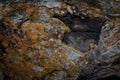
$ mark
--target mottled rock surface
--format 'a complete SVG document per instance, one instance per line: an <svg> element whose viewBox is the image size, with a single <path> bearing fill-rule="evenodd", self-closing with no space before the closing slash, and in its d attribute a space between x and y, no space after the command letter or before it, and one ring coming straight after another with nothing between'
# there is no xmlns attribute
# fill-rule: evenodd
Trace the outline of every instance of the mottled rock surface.
<svg viewBox="0 0 120 80"><path fill-rule="evenodd" d="M103 77L103 79L104 80L104 78L110 76L112 79L112 76L117 75L115 76L120 76L120 60L119 62L120 58L120 43L119 45L120 40L119 36L120 36L119 34L120 26L115 24L111 21L110 22L106 22L106 24L107 25L103 26L102 31L100 37L100 39L98 45L91 50L89 54L89 62L87 66L80 75L79 74L78 80L88 80L86 79L93 80L100 80L98 79L102 80ZM120 80L116 78L115 78L112 80ZM109 77L107 80L111 80ZM89 73L86 72L89 71Z"/></svg>
<svg viewBox="0 0 120 80"><path fill-rule="evenodd" d="M75 61L84 56L84 54L69 46L68 46L62 42L63 37L65 32L67 32L71 30L60 20L56 18L52 17L53 13L49 11L52 10L48 8L50 8L59 7L56 5L52 3L54 2L49 2L44 4L45 7L42 6L40 7L34 4L25 2L15 1L17 2L13 2L8 5L1 6L2 11L1 14L2 14L0 24L0 79L3 80L49 80L47 79L54 80L58 80L69 79L73 79L77 78L79 72L83 69L83 65L77 65L81 63ZM8 8L9 9L5 11L9 13L7 13L3 11ZM84 62L88 60L84 59L85 60Z"/></svg>
<svg viewBox="0 0 120 80"><path fill-rule="evenodd" d="M5 0L0 2L0 80L77 80L75 79L82 80L101 80L109 78L114 78L119 80L120 74L120 28L119 9L120 3L119 5L120 0L62 0L64 1L58 0Z"/></svg>
<svg viewBox="0 0 120 80"><path fill-rule="evenodd" d="M69 32L71 33L66 33L64 37L64 42L69 45L81 51L82 52L86 52L90 50L92 44L93 45L97 44L97 42L99 38L99 33L96 33L92 32L94 33L84 32Z"/></svg>
<svg viewBox="0 0 120 80"><path fill-rule="evenodd" d="M102 28L99 41L97 46L96 46L92 49L91 50L89 54L89 62L87 66L80 74L78 78L78 80L112 80L110 79L115 80L119 80L120 78L120 60L119 62L120 58L120 43L119 45L120 40L119 35L120 37L119 31L120 33L120 28L119 23L120 21L118 17L119 15L119 10L118 6L120 5L119 2L117 5L116 3L120 1L114 0L116 1L112 0L111 1L107 0L103 0L105 1L101 0L101 1L98 0L98 2L104 13L107 17L108 18L106 23L105 24ZM89 72L89 73L86 72L90 71ZM112 9L111 7L112 5ZM114 77L115 76L117 77Z"/></svg>

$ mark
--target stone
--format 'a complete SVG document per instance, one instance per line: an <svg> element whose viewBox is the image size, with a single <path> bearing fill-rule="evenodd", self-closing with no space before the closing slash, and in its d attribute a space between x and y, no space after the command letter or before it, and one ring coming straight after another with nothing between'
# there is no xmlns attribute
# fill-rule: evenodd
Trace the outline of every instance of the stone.
<svg viewBox="0 0 120 80"><path fill-rule="evenodd" d="M48 56L50 56L54 54L54 51L51 49L46 49L45 51L45 55Z"/></svg>
<svg viewBox="0 0 120 80"><path fill-rule="evenodd" d="M11 18L12 19L14 23L21 23L27 20L28 18L26 14L24 13L26 12L21 11L19 12L17 12L12 15Z"/></svg>
<svg viewBox="0 0 120 80"><path fill-rule="evenodd" d="M32 0L34 1L28 0L5 0L0 2L0 64L0 79L19 80L76 80L78 75L78 80L96 80L103 79L107 77L116 76L119 78L120 70L120 45L119 47L120 41L120 33L119 4L119 0L63 0L65 1L57 0Z"/></svg>
<svg viewBox="0 0 120 80"><path fill-rule="evenodd" d="M75 52L75 51L68 48L66 47L68 46L64 46L63 48L68 55L68 59L74 59L72 60L79 58L81 56L83 56L79 54Z"/></svg>
<svg viewBox="0 0 120 80"><path fill-rule="evenodd" d="M97 33L81 32L71 32L66 34L65 33L64 41L65 43L81 51L82 52L86 52L90 50L90 44L93 44L91 43L96 44L97 43L99 36L99 34ZM98 37L98 38L97 39L97 37Z"/></svg>
<svg viewBox="0 0 120 80"><path fill-rule="evenodd" d="M35 72L42 72L44 69L43 68L38 66L34 66L33 69Z"/></svg>
<svg viewBox="0 0 120 80"><path fill-rule="evenodd" d="M59 71L57 76L54 72L54 76L56 76L56 79L54 80L63 80L67 75L65 71Z"/></svg>
<svg viewBox="0 0 120 80"><path fill-rule="evenodd" d="M58 39L57 41L56 39L56 44L61 45L62 43L62 41Z"/></svg>
<svg viewBox="0 0 120 80"><path fill-rule="evenodd" d="M44 5L49 8L60 7L61 7L61 2L55 1L56 0L53 0L49 1L43 1L43 5Z"/></svg>
<svg viewBox="0 0 120 80"><path fill-rule="evenodd" d="M118 0L115 1L113 0L110 1L106 0L105 1L101 0L103 1L99 0L99 3L104 12L107 16L117 17L120 16L120 14L119 10L120 8L119 9L120 4L119 5L120 1ZM113 8L110 8L111 7Z"/></svg>
<svg viewBox="0 0 120 80"><path fill-rule="evenodd" d="M49 25L50 26L46 26L45 29L46 32L54 30L53 29L53 27Z"/></svg>
<svg viewBox="0 0 120 80"><path fill-rule="evenodd" d="M38 18L38 22L43 23L48 23L50 19L51 16L49 14L45 13L43 14Z"/></svg>

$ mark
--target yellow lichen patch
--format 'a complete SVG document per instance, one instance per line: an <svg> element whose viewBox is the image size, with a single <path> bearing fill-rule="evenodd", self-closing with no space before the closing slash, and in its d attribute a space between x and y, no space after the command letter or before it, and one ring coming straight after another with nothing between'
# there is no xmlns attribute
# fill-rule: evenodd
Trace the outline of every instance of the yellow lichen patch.
<svg viewBox="0 0 120 80"><path fill-rule="evenodd" d="M9 43L8 40L4 39L2 43L3 46L8 47Z"/></svg>
<svg viewBox="0 0 120 80"><path fill-rule="evenodd" d="M113 17L113 25L111 26L115 27L118 27L120 25L119 21L120 23L120 19L118 17L114 19Z"/></svg>
<svg viewBox="0 0 120 80"><path fill-rule="evenodd" d="M61 40L62 39L65 32L69 32L71 30L68 28L69 27L65 25L61 20L54 18L53 18L49 21L49 25L50 25L58 32L52 36L56 39L60 39Z"/></svg>
<svg viewBox="0 0 120 80"><path fill-rule="evenodd" d="M39 35L46 35L47 36L48 35L44 30L45 25L38 23L27 22L23 24L22 28L23 32L27 35L27 37L33 41L33 42L37 40L39 40L37 39L41 36Z"/></svg>
<svg viewBox="0 0 120 80"><path fill-rule="evenodd" d="M7 53L5 57L4 55L5 59L6 64L7 63L12 62L16 62L20 60L18 59L19 51L17 49L10 47L9 46L6 50L6 54Z"/></svg>
<svg viewBox="0 0 120 80"><path fill-rule="evenodd" d="M39 66L43 68L45 70L41 72L37 72L36 75L37 77L41 77L41 76L46 74L54 70L56 68L52 65L55 65L50 61L52 60L50 60L45 57L41 57L41 59L40 57L38 61L40 61L36 64Z"/></svg>
<svg viewBox="0 0 120 80"><path fill-rule="evenodd" d="M27 5L26 12L26 13L28 17L31 21L36 21L37 19L40 15L40 13L38 11L38 7L33 5Z"/></svg>
<svg viewBox="0 0 120 80"><path fill-rule="evenodd" d="M40 56L38 60L39 62L36 64L44 68L44 71L42 72L37 73L43 75L44 75L51 72L55 70L60 70L64 69L65 61L64 63L63 58L67 63L67 60L65 60L65 56L64 55L66 54L61 53L63 54L58 53L54 53L52 56L48 57L47 57L43 55ZM45 51L42 52L43 54L44 52ZM41 50L39 51L41 52ZM40 76L40 75L39 74L39 76Z"/></svg>
<svg viewBox="0 0 120 80"><path fill-rule="evenodd" d="M44 73L46 73L55 69L52 62L50 61L49 60L48 64L43 66L45 70Z"/></svg>
<svg viewBox="0 0 120 80"><path fill-rule="evenodd" d="M62 50L58 50L59 51L53 54L53 55L49 57L49 59L53 64L54 68L57 70L61 70L65 68L65 63L69 63L69 61L65 58L67 57L66 53ZM58 49L54 49L56 50Z"/></svg>
<svg viewBox="0 0 120 80"><path fill-rule="evenodd" d="M33 75L33 71L32 67L33 69L33 64L29 63L29 62L25 63L8 63L7 68L8 66L8 72L12 75L14 76L15 75L25 78L23 77L27 76L31 77Z"/></svg>
<svg viewBox="0 0 120 80"><path fill-rule="evenodd" d="M5 25L10 27L7 28L11 27L9 28L13 29L16 29L17 27L15 23L8 17L4 17L3 20Z"/></svg>
<svg viewBox="0 0 120 80"><path fill-rule="evenodd" d="M18 53L17 49L13 48L14 47L10 47L6 49L6 52L9 54L14 54Z"/></svg>
<svg viewBox="0 0 120 80"><path fill-rule="evenodd" d="M16 27L19 26L19 25L12 20L11 17L12 16L19 12L21 15L22 13L25 14L25 18L26 16L29 20L34 21L36 21L39 16L38 7L32 4L27 4L21 1L19 2L13 2L11 6L8 8L5 6L0 7L0 11L3 11L1 12L2 16L1 17L3 18L5 22L8 22L9 20L9 24L10 22L13 26L13 23ZM5 11L2 10L6 9L5 10ZM19 17L18 15L17 17ZM24 20L23 21L24 23Z"/></svg>
<svg viewBox="0 0 120 80"><path fill-rule="evenodd" d="M83 69L82 67L78 67L78 66L71 65L69 71L68 69L68 74L72 76L73 76L73 74L81 72Z"/></svg>

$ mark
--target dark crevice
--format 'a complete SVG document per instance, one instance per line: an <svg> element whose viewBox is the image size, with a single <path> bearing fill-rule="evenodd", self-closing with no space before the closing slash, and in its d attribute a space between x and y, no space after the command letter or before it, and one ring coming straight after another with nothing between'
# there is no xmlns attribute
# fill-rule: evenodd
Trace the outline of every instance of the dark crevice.
<svg viewBox="0 0 120 80"><path fill-rule="evenodd" d="M111 75L111 76L104 77L104 78L92 79L90 78L86 79L85 77L77 78L77 80L120 80L120 77L115 75Z"/></svg>
<svg viewBox="0 0 120 80"><path fill-rule="evenodd" d="M0 51L2 56L4 53L6 53L6 49L2 44L2 40L0 40Z"/></svg>
<svg viewBox="0 0 120 80"><path fill-rule="evenodd" d="M111 69L113 68L106 68L108 67L104 68L103 67L99 65L95 66L96 65L92 65L88 67L87 67L84 69L82 71L77 78L77 80L120 80L120 76L118 76L116 72L113 70Z"/></svg>
<svg viewBox="0 0 120 80"><path fill-rule="evenodd" d="M103 24L104 26L105 20L103 19L98 17L94 18L89 17L82 14L78 16L79 15L72 15L69 13L67 13L67 14L63 16L60 16L56 14L55 13L54 17L59 19L65 23L71 30L71 32L67 32L64 34L63 41L65 43L68 45L70 45L75 48L83 52L88 51L89 49L90 43L92 43L92 42L96 44L98 44L99 40L99 38L101 31Z"/></svg>
<svg viewBox="0 0 120 80"><path fill-rule="evenodd" d="M71 30L73 32L93 32L100 33L101 31L101 29L104 24L105 20L102 19L97 17L98 18L91 18L83 15L77 16L79 15L72 15L69 13L67 13L67 14L63 16L60 16L56 14L55 13L54 17L59 19L63 21Z"/></svg>
<svg viewBox="0 0 120 80"><path fill-rule="evenodd" d="M120 77L116 76L117 75L114 75L110 76L98 79L96 80L120 80Z"/></svg>

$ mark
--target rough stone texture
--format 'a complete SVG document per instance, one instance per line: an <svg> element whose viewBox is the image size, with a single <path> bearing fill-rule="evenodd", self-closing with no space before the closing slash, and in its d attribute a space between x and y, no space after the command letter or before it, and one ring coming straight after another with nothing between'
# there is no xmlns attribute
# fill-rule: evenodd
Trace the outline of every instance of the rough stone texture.
<svg viewBox="0 0 120 80"><path fill-rule="evenodd" d="M104 12L107 16L116 17L120 17L120 10L119 12L120 8L120 1L118 0L99 0L99 5L100 5Z"/></svg>
<svg viewBox="0 0 120 80"><path fill-rule="evenodd" d="M119 35L120 30L119 21L120 21L118 17L119 15L119 4L116 5L117 1L118 3L119 1L110 0L112 1L106 0L98 0L98 6L99 4L101 8L102 7L103 12L107 17L108 18L106 24L105 22L105 26L103 26L101 31L100 38L99 42L97 46L93 47L94 48L90 50L89 57L89 62L87 66L80 74L78 78L78 80L106 80L107 78L104 78L107 77L111 76L109 77L111 78L108 78L109 79L108 80L112 79L113 75L115 75L119 77L120 77L120 67L119 63L120 57L120 44L119 46L120 38L119 39L120 33ZM119 78L115 78L114 76L113 80L119 80ZM112 9L111 7L112 5Z"/></svg>
<svg viewBox="0 0 120 80"><path fill-rule="evenodd" d="M63 22L56 18L51 17L52 15L53 14L49 14L49 9L45 7L39 7L29 3L29 4L22 2L13 2L10 6L6 6L2 8L9 8L9 10L5 10L9 13L5 13L2 16L0 23L0 75L0 79L3 80L8 80L6 79L13 80L38 80L36 79L45 80L51 79L56 80L62 80L71 76L70 79L75 79L78 75L79 71L81 71L83 67L82 65L75 66L78 64L75 60L76 60L84 55L81 53L69 46L65 45L62 41L65 32L71 31L69 29ZM48 14L47 17L44 13ZM73 74L75 75L77 76L73 76ZM83 60L87 61L86 59Z"/></svg>
<svg viewBox="0 0 120 80"><path fill-rule="evenodd" d="M86 52L90 50L90 45L93 45L91 44L95 45L96 44L98 40L97 37L99 37L99 33L96 33L92 32L94 33L84 32L69 32L71 33L67 33L64 38L64 42L69 45L81 51L82 52Z"/></svg>
<svg viewBox="0 0 120 80"><path fill-rule="evenodd" d="M75 80L78 76L78 80L95 80L115 75L116 76L120 76L120 47L120 33L119 4L118 0L65 0L64 1L58 0L59 1L53 0L25 0L27 1L21 0L6 0L4 1L0 1L0 80ZM69 21L67 24L67 19ZM75 16L79 18L75 18ZM102 31L101 29L102 26Z"/></svg>
<svg viewBox="0 0 120 80"><path fill-rule="evenodd" d="M102 31L101 33L99 42L97 46L93 48L89 54L89 62L87 66L81 74L79 75L78 80L87 80L87 79L91 80L95 80L106 77L114 75L120 76L119 73L120 75L120 67L119 63L120 65L119 59L120 61L120 40L119 35L120 37L119 33L120 31L120 27L119 25L115 25L111 20L109 23L108 21L104 27L103 25ZM115 80L119 80L117 79L115 78ZM86 72L89 71L89 73Z"/></svg>
<svg viewBox="0 0 120 80"><path fill-rule="evenodd" d="M107 63L109 62L110 63L114 62L112 61L113 59L111 58L115 56L118 57L120 56L120 49L119 51L120 45L119 46L120 42L120 36L119 38L120 34L120 26L113 26L113 23L111 22L107 22L109 23L106 23L105 27L104 25L101 33L101 34L99 43L97 47L92 54L95 54L93 55L95 59L94 60L99 62L103 61ZM97 53L95 52L99 52L99 54Z"/></svg>

